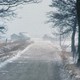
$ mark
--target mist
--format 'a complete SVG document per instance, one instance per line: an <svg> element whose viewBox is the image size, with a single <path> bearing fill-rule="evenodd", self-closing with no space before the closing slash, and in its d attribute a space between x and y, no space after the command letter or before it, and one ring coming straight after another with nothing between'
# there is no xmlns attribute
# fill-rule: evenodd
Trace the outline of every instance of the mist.
<svg viewBox="0 0 80 80"><path fill-rule="evenodd" d="M45 24L45 23L47 20L47 18L46 13L50 11L51 9L49 6L51 1L49 0L43 0L42 2L37 4L38 3L32 4L24 5L18 8L15 12L17 13L17 17L14 19L8 22L7 21L8 30L7 34L8 36L14 33L16 33L16 34L20 32L26 32L32 37L41 37L45 34L49 34L50 36L51 32L50 25L49 24Z"/></svg>

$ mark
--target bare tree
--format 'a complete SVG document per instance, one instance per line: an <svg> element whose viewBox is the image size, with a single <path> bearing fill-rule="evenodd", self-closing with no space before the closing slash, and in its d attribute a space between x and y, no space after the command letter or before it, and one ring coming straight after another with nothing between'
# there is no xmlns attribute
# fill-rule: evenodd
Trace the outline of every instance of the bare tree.
<svg viewBox="0 0 80 80"><path fill-rule="evenodd" d="M78 57L78 62L77 63L80 67L80 0L75 0L78 2L76 3L77 9L76 7L77 13L78 25L78 52L79 56Z"/></svg>
<svg viewBox="0 0 80 80"><path fill-rule="evenodd" d="M73 58L75 53L76 53L75 40L75 36L77 29L77 24L78 26L77 22L77 18L76 7L76 0L52 0L52 5L51 3L50 7L55 8L56 8L56 12L54 11L52 11L48 13L49 15L49 22L52 22L53 24L53 28L57 28L58 32L58 33L61 37L62 35L67 36L71 34L72 34L71 43L71 50L73 53Z"/></svg>
<svg viewBox="0 0 80 80"><path fill-rule="evenodd" d="M14 10L13 8L18 6L19 5L26 3L37 3L41 1L39 0L0 0L0 18L2 18L2 19L10 16L14 16L15 15ZM6 27L2 26L4 27L0 26L0 32L2 32L3 34L3 32L5 28Z"/></svg>

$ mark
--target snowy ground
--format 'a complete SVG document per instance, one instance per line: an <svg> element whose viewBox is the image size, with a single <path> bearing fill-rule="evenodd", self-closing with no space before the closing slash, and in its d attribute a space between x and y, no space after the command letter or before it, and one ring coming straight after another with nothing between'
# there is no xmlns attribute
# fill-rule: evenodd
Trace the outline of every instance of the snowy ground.
<svg viewBox="0 0 80 80"><path fill-rule="evenodd" d="M80 68L78 67L77 66L77 65L74 60L71 54L71 52L62 51L61 53L61 57L62 57L65 70L68 72L72 79L73 77L74 79L75 80L80 80Z"/></svg>
<svg viewBox="0 0 80 80"><path fill-rule="evenodd" d="M70 75L68 74L64 68L62 61L62 58L60 56L60 52L57 47L56 45L52 45L54 44L49 41L37 40L37 41L36 43L36 39L34 43L30 45L22 51L20 52L14 57L4 62L0 65L0 79L3 80L74 80L76 79L71 79Z"/></svg>
<svg viewBox="0 0 80 80"><path fill-rule="evenodd" d="M32 42L24 41L17 41L15 42L9 42L7 43L3 42L5 43L0 43L0 62L2 62L6 60L11 57L15 56L18 52L22 50Z"/></svg>

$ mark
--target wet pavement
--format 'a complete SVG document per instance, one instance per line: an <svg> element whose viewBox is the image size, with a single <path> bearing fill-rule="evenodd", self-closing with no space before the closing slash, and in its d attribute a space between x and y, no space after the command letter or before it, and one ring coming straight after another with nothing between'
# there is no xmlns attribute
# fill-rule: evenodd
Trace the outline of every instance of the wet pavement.
<svg viewBox="0 0 80 80"><path fill-rule="evenodd" d="M67 77L69 76L65 74L63 70L61 58L60 59L58 48L55 47L52 43L48 42L40 41L41 42L36 42L32 44L27 48L23 51L18 54L17 57L15 56L16 58L11 59L5 62L6 64L4 66L0 67L0 80L71 80L71 79Z"/></svg>

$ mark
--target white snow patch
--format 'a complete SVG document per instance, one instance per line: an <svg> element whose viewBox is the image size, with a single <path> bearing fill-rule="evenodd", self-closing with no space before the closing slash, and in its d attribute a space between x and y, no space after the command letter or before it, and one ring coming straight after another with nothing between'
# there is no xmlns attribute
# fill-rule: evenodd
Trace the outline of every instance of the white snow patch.
<svg viewBox="0 0 80 80"><path fill-rule="evenodd" d="M33 44L30 45L22 51L20 51L17 53L18 54L13 57L1 63L0 64L0 68L1 68L8 64L9 63L10 63L16 60L17 58L18 60L18 56L19 58L21 54L22 54L29 49L32 45Z"/></svg>

